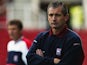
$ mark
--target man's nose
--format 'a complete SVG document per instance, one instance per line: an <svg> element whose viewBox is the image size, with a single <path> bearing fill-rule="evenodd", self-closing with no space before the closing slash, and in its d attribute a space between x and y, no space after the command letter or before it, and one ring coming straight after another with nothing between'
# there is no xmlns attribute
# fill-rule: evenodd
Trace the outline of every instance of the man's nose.
<svg viewBox="0 0 87 65"><path fill-rule="evenodd" d="M52 18L54 19L52 20L56 20L56 16L54 14Z"/></svg>

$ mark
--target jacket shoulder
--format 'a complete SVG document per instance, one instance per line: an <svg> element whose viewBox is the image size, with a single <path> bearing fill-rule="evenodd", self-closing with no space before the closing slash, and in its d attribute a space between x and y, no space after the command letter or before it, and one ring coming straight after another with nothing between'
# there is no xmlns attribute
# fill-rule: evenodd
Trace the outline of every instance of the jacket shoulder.
<svg viewBox="0 0 87 65"><path fill-rule="evenodd" d="M36 37L35 39L39 39L43 37L44 37L44 36L49 34L49 31L43 31L45 32L40 32Z"/></svg>
<svg viewBox="0 0 87 65"><path fill-rule="evenodd" d="M70 38L76 38L80 39L80 37L76 32L69 29L68 30L67 36Z"/></svg>

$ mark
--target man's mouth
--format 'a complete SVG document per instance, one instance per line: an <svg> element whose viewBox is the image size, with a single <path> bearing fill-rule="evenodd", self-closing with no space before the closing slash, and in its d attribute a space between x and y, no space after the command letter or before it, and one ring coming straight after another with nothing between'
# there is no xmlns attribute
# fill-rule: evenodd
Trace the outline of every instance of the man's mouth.
<svg viewBox="0 0 87 65"><path fill-rule="evenodd" d="M57 23L50 23L53 25L57 25Z"/></svg>

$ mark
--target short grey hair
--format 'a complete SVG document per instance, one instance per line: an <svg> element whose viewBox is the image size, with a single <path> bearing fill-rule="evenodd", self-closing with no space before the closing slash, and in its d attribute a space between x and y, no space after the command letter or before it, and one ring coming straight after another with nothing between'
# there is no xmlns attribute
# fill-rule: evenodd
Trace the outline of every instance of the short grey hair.
<svg viewBox="0 0 87 65"><path fill-rule="evenodd" d="M60 6L62 6L62 12L64 16L67 14L68 14L68 10L67 6L62 2L54 1L50 3L49 4L47 10L47 12L50 7L56 8Z"/></svg>

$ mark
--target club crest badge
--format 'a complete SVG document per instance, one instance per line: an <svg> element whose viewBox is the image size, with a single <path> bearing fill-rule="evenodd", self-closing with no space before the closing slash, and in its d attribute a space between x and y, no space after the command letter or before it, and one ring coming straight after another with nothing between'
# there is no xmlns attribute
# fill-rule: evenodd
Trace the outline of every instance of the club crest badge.
<svg viewBox="0 0 87 65"><path fill-rule="evenodd" d="M16 55L15 54L13 60L14 58L14 62L18 62L18 56Z"/></svg>
<svg viewBox="0 0 87 65"><path fill-rule="evenodd" d="M61 53L62 49L61 48L57 48L56 50L56 54L57 56L61 56Z"/></svg>

